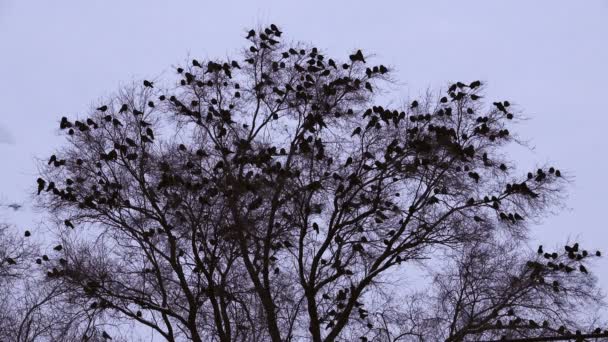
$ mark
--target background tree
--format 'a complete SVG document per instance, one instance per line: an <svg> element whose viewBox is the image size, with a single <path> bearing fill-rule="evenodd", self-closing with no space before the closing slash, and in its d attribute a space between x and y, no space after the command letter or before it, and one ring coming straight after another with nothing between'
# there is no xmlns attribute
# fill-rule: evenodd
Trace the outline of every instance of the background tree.
<svg viewBox="0 0 608 342"><path fill-rule="evenodd" d="M583 266L592 255L577 250L526 263L522 253L504 253L506 246L520 248L527 238L527 225L560 201L565 182L561 171L549 166L520 174L505 154L504 145L515 141L509 123L519 115L507 101L484 103L481 82L451 84L444 94L418 99L402 109L389 109L372 102L390 76L388 67L369 65L360 49L342 60L327 57L315 46L281 43L282 33L275 25L246 34L250 45L238 60L194 61L177 68L178 82L166 90L151 80L123 89L77 121L61 118L60 129L67 134L68 145L51 157L37 185L41 203L56 219L62 235L63 263L49 274L49 279L80 295L81 304L118 319L132 320L157 331L167 340L224 341L396 339L394 332L410 339L439 338L455 342L469 336L480 338L502 333L525 337L533 330L519 322L500 330L496 325L511 309L529 319L548 319L550 326L567 322L570 330L583 322L566 315L579 304L598 297L594 280ZM387 279L409 266L423 261L442 268L427 298L384 309L373 302L388 290ZM397 332L399 322L413 323L409 331ZM553 334L552 329L534 329L534 333Z"/></svg>

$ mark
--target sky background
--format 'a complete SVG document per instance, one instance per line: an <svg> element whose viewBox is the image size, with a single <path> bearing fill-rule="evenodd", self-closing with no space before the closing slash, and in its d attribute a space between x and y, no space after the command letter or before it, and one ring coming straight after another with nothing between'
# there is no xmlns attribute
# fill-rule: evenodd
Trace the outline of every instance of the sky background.
<svg viewBox="0 0 608 342"><path fill-rule="evenodd" d="M533 246L539 241L546 245L562 245L567 240L577 239L589 248L608 251L608 230L605 221L608 214L608 153L608 1L358 1L166 1L104 0L46 1L0 0L0 203L5 205L15 202L25 205L21 211L0 208L0 219L14 224L21 229L46 226L42 215L33 211L31 201L35 184L37 158L45 159L63 143L58 134L58 121L63 116L83 115L100 97L109 95L123 85L146 78L167 78L174 72L172 67L192 56L201 59L223 57L233 54L245 46L245 29L275 22L284 32L286 39L313 43L331 55L346 58L354 49L361 48L367 54L374 54L373 63L393 66L396 81L390 97L396 104L453 81L471 81L480 79L487 84L487 101L509 100L530 119L514 128L533 150L513 149L513 157L524 167L547 163L555 165L572 178L564 208L532 228ZM608 290L608 257L593 264L604 288Z"/></svg>

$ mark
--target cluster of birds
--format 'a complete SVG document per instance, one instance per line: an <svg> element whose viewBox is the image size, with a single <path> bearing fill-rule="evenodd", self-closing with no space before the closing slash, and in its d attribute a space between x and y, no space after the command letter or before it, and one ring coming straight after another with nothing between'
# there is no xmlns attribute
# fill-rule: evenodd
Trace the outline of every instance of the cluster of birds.
<svg viewBox="0 0 608 342"><path fill-rule="evenodd" d="M550 329L551 327L549 321L545 320L540 324L536 321L532 319L524 319L518 316L512 308L509 308L503 316L508 316L513 317L505 324L499 319L496 320L494 324L497 329L511 328L517 326L525 326L531 329ZM582 336L582 330L576 330L573 332L569 331L564 325L561 325L554 330L554 331L561 335L567 335ZM590 332L593 334L608 334L608 329L603 331L599 327ZM505 335L502 339L506 339Z"/></svg>
<svg viewBox="0 0 608 342"><path fill-rule="evenodd" d="M543 247L541 244L537 250L537 254L547 260L550 260L544 264L538 261L528 261L526 264L532 271L530 275L531 279L537 281L543 285L545 281L543 274L543 270L560 271L567 273L573 272L576 268L566 263L566 261L558 262L557 259L561 256L556 252L549 253L544 251ZM573 262L579 262L578 268L579 271L584 274L588 274L588 271L584 265L580 262L584 259L591 255L585 250L579 250L579 244L577 243L571 246L567 245L564 247L567 257ZM555 280L550 284L555 292L560 292L559 281ZM602 252L596 250L595 256L600 257Z"/></svg>
<svg viewBox="0 0 608 342"><path fill-rule="evenodd" d="M326 325L326 329L330 329L335 326L336 321L338 320L342 310L346 309L346 302L349 294L351 290L349 288L339 289L335 296L333 300L329 293L322 294L322 299L333 302L332 303L336 307L328 310L324 317L320 318L320 322L328 321L328 324ZM363 302L355 301L354 305L361 320L365 320L369 314L367 310L363 306ZM373 329L373 324L368 321L366 326L370 329Z"/></svg>

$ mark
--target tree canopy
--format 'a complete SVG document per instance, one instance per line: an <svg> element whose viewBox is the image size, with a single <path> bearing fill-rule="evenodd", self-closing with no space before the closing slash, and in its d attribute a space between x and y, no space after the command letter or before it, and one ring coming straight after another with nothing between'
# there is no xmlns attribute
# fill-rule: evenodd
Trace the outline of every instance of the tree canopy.
<svg viewBox="0 0 608 342"><path fill-rule="evenodd" d="M176 68L176 82L163 86L161 80L147 80L125 87L78 118L62 117L59 127L67 142L47 161L37 182L40 205L54 217L62 240L54 252L58 257L42 263L48 284L57 284L92 317L100 317L99 324L128 321L154 330L168 341L408 341L437 340L454 341L557 336L593 331L601 294L588 267L590 260L602 254L573 243L557 251L541 247L531 252L527 246L529 225L561 203L568 177L549 164L523 173L509 157L507 145L518 141L514 132L520 113L506 100L485 100L482 81L457 82L399 108L387 108L376 101L391 80L391 67L371 64L371 59L359 49L342 58L331 58L310 44L284 42L278 26L248 31L246 49L233 59L194 60ZM415 275L425 274L420 285L413 282Z"/></svg>

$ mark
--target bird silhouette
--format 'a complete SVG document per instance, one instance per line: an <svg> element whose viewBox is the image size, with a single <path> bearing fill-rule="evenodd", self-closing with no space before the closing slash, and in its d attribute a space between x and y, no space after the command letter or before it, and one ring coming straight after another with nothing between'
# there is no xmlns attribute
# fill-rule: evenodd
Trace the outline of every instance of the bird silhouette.
<svg viewBox="0 0 608 342"><path fill-rule="evenodd" d="M65 221L64 219L64 222L65 226L66 226L73 229L75 228L73 224L72 225L71 221L66 219Z"/></svg>
<svg viewBox="0 0 608 342"><path fill-rule="evenodd" d="M349 58L353 63L359 61L364 63L366 62L363 55L361 50L357 50L357 52L356 53L349 56Z"/></svg>
<svg viewBox="0 0 608 342"><path fill-rule="evenodd" d="M149 80L145 80L144 79L143 84L146 87L153 88L153 82L147 81Z"/></svg>
<svg viewBox="0 0 608 342"><path fill-rule="evenodd" d="M103 112L107 111L108 107L107 105L103 105L103 106L97 108L97 110Z"/></svg>
<svg viewBox="0 0 608 342"><path fill-rule="evenodd" d="M37 179L38 189L38 196L41 192L45 187L46 182L41 178L39 178Z"/></svg>
<svg viewBox="0 0 608 342"><path fill-rule="evenodd" d="M249 38L255 37L256 34L254 30L253 29L249 31L247 37L246 35L246 39L251 39Z"/></svg>
<svg viewBox="0 0 608 342"><path fill-rule="evenodd" d="M127 104L123 104L120 109L119 112L119 113L123 113L127 111L128 111L128 106Z"/></svg>
<svg viewBox="0 0 608 342"><path fill-rule="evenodd" d="M25 237L30 237L31 235L30 231L28 230L26 230L24 234Z"/></svg>
<svg viewBox="0 0 608 342"><path fill-rule="evenodd" d="M112 337L105 331L102 332L102 337L107 340L112 340Z"/></svg>
<svg viewBox="0 0 608 342"><path fill-rule="evenodd" d="M56 251L61 251L63 248L61 244L56 246L52 249Z"/></svg>
<svg viewBox="0 0 608 342"><path fill-rule="evenodd" d="M481 82L478 80L476 81L474 81L470 83L469 87L472 89L474 89L480 86L481 86Z"/></svg>

